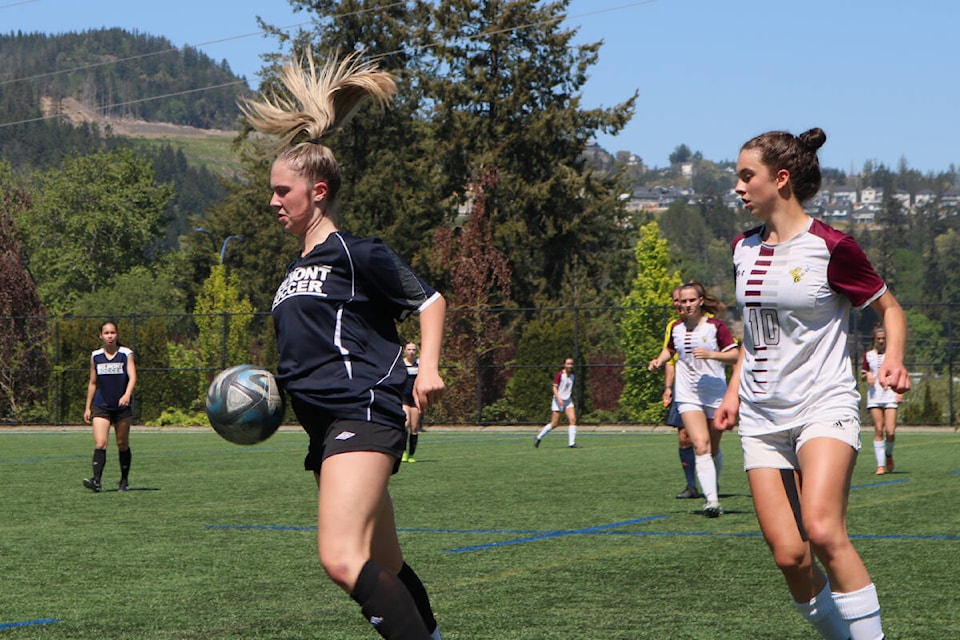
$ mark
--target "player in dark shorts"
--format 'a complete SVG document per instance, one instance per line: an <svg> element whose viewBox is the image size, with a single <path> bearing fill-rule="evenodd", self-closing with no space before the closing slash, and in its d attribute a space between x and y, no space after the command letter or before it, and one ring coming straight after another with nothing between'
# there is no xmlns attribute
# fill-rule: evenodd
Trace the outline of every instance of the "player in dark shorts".
<svg viewBox="0 0 960 640"><path fill-rule="evenodd" d="M129 472L132 456L129 444L129 435L132 418L133 392L137 379L133 350L119 344L117 324L107 321L100 326L100 340L104 346L92 352L90 360L90 373L84 418L87 423L92 423L95 446L92 465L93 469L92 477L83 479L83 486L97 493L102 490L102 474L105 466L110 426L114 427L121 473L118 491L127 491L129 487Z"/></svg>
<svg viewBox="0 0 960 640"><path fill-rule="evenodd" d="M406 416L406 429L408 433L408 451L405 451L401 459L404 462L413 463L418 441L422 418L421 411L417 408L413 392L414 387L419 368L419 361L417 357L417 345L409 341L404 348L403 362L407 372L407 377L403 390L402 407Z"/></svg>
<svg viewBox="0 0 960 640"><path fill-rule="evenodd" d="M318 490L318 548L321 565L330 578L359 604L364 616L384 639L437 640L440 636L427 593L418 575L405 563L398 539L388 484L405 448L405 415L402 409L402 394L407 375L396 323L414 312L419 315L422 351L418 376L412 394L420 410L439 399L445 387L438 370L446 304L442 296L425 283L380 238L358 238L337 228L334 203L342 178L332 151L321 143L325 134L340 127L366 97L386 104L397 89L392 76L352 56L317 67L308 51L306 60L289 60L279 75L287 90L286 99L266 98L245 101L243 111L257 131L279 137L283 143L271 169L272 206L283 229L300 240L300 249L275 295L272 307L279 354L277 379L290 398L293 409L311 439L304 466L315 474Z"/></svg>

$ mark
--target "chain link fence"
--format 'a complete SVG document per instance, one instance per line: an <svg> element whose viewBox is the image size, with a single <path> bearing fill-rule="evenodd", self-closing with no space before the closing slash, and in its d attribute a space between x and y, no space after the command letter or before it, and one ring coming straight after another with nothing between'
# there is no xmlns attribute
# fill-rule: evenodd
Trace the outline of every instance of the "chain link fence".
<svg viewBox="0 0 960 640"><path fill-rule="evenodd" d="M247 362L275 370L277 355L272 319L268 313L227 314L143 315L112 317L0 317L0 424L81 424L89 379L90 352L99 347L99 327L105 319L118 323L120 342L135 351L139 381L135 392L134 419L137 424L203 424L203 398L209 382L222 368ZM625 361L621 324L626 308L572 306L568 307L515 309L449 309L442 371L449 390L441 404L427 412L426 423L473 425L504 424L542 424L548 419L552 380L565 357L575 357L577 378L574 396L582 424L638 423L623 409L622 397L630 370L644 371L657 350L638 363ZM956 426L957 360L960 344L956 328L959 304L908 306L911 328L906 359L914 384L901 406L900 424ZM858 372L877 316L869 309L852 313L850 339L851 367ZM402 340L418 342L417 322L412 318L400 326ZM662 321L652 332L662 338L664 326L673 315L672 307L651 309ZM741 335L741 322L732 308L725 318L735 335Z"/></svg>

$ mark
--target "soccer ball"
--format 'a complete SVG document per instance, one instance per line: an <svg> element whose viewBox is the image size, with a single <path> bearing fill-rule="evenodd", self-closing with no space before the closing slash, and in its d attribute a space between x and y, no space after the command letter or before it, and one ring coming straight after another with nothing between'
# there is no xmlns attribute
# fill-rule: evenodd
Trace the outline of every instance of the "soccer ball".
<svg viewBox="0 0 960 640"><path fill-rule="evenodd" d="M217 433L230 442L243 445L252 445L266 440L279 428L284 412L284 400L274 377L269 371L252 365L239 365L227 369L218 374L209 387L206 399L206 410L209 421Z"/></svg>

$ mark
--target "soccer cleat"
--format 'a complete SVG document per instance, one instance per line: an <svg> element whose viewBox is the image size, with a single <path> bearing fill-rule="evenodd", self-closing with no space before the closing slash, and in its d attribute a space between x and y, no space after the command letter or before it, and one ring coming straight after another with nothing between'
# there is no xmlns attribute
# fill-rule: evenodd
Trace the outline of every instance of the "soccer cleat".
<svg viewBox="0 0 960 640"><path fill-rule="evenodd" d="M402 454L401 458L401 462L406 462L409 460L409 456L407 452L405 450Z"/></svg>
<svg viewBox="0 0 960 640"><path fill-rule="evenodd" d="M83 486L89 489L94 492L101 492L102 489L101 484L94 479L90 479L84 478L82 482L83 482Z"/></svg>
<svg viewBox="0 0 960 640"><path fill-rule="evenodd" d="M406 462L410 463L414 463L417 461L411 456L407 456Z"/></svg>
<svg viewBox="0 0 960 640"><path fill-rule="evenodd" d="M538 448L540 446L541 440L539 437L535 438L535 442L534 444L535 448Z"/></svg>
<svg viewBox="0 0 960 640"><path fill-rule="evenodd" d="M888 472L887 471L886 467L882 466L879 466L876 471L874 475L884 475Z"/></svg>
<svg viewBox="0 0 960 640"><path fill-rule="evenodd" d="M892 455L888 455L885 460L886 464L886 468L889 473L893 473L894 469L894 461Z"/></svg>
<svg viewBox="0 0 960 640"><path fill-rule="evenodd" d="M580 445L576 444L571 444L573 445L569 445L568 448L582 448Z"/></svg>
<svg viewBox="0 0 960 640"><path fill-rule="evenodd" d="M118 490L118 491L123 492L129 491L129 487L128 482L126 479L121 479L119 483Z"/></svg>
<svg viewBox="0 0 960 640"><path fill-rule="evenodd" d="M684 491L676 495L676 499L697 499L703 497L696 488L697 487L687 486Z"/></svg>
<svg viewBox="0 0 960 640"><path fill-rule="evenodd" d="M715 502L709 502L705 504L702 510L703 515L709 518L716 518L723 514L723 510L719 502L713 501Z"/></svg>

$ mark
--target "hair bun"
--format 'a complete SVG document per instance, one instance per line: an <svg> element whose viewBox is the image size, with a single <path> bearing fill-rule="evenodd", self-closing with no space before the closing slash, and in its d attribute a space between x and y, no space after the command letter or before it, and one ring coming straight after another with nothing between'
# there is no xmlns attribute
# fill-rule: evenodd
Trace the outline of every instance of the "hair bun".
<svg viewBox="0 0 960 640"><path fill-rule="evenodd" d="M803 133L798 136L799 142L805 147L813 151L815 151L822 147L826 140L826 135L824 131L818 127L814 127Z"/></svg>

